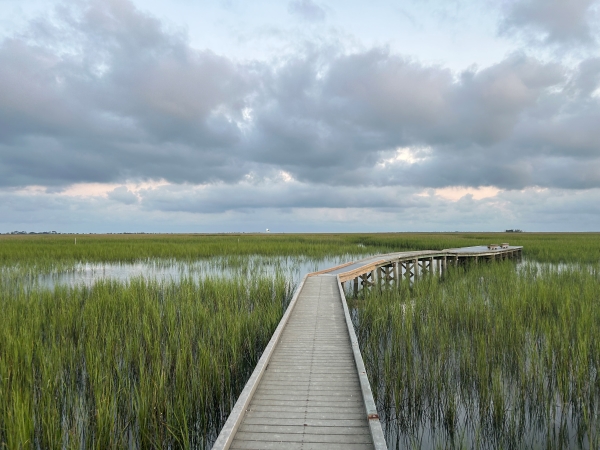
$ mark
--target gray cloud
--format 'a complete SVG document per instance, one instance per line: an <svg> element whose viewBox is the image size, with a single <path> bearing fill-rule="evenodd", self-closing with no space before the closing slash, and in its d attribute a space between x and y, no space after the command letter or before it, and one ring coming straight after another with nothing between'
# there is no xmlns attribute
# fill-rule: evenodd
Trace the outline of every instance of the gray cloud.
<svg viewBox="0 0 600 450"><path fill-rule="evenodd" d="M528 170L528 160L550 150L534 146L543 136L533 137L527 130L534 124L550 129L563 122L567 134L569 119L582 124L582 133L595 133L593 126L581 121L584 111L584 103L571 97L563 87L568 80L564 69L556 64L542 63L533 58L517 54L493 66L477 71L467 71L457 78L443 68L420 65L380 49L374 49L367 52L329 58L326 64L315 56L293 61L273 76L274 81L259 102L256 114L256 151L261 162L279 165L302 180L334 184L391 184L443 187L450 185L495 185L507 188L522 188L538 181ZM380 171L375 164L399 147L426 148L430 150L428 157L413 164L392 164ZM592 99L588 107L598 110L598 101ZM554 102L560 105L553 111L546 111ZM593 150L587 158L598 158L598 152ZM570 159L572 148L561 152Z"/></svg>
<svg viewBox="0 0 600 450"><path fill-rule="evenodd" d="M413 196L414 190L406 188L385 189L374 187L357 190L353 188L332 189L327 186L306 183L288 182L270 180L259 183L244 182L232 185L225 184L197 187L187 185L171 185L145 190L140 193L143 208L150 210L173 211L197 213L220 213L234 211L250 211L268 208L286 209L293 208L333 208L337 209L356 208L370 208L380 210L393 209L398 210L425 207L426 205L422 198Z"/></svg>
<svg viewBox="0 0 600 450"><path fill-rule="evenodd" d="M29 33L0 42L0 185L7 187L34 185L59 187L81 182L116 182L163 179L176 184L236 186L242 179L258 185L282 169L298 182L318 186L312 190L292 184L281 192L256 191L280 208L288 201L301 207L347 205L333 190L356 186L371 189L464 186L497 186L508 190L535 186L584 190L600 186L599 84L600 66L596 57L585 60L574 70L515 52L493 66L456 73L439 66L425 65L379 47L351 53L333 43L308 45L275 61L236 62L207 50L191 49L184 33L165 29L161 22L135 9L128 0L92 1L77 7L58 9L57 19L35 21ZM215 201L202 200L209 210L252 207L253 200L232 190ZM140 202L176 203L176 194L161 190L162 196ZM109 195L111 200L134 204L127 192L115 191ZM403 205L387 199L389 208Z"/></svg>
<svg viewBox="0 0 600 450"><path fill-rule="evenodd" d="M56 184L86 181L110 181L134 176L149 177L163 176L202 179L240 177L231 162L235 155L231 149L237 145L241 137L239 122L253 83L252 69L240 66L211 52L191 49L182 35L166 32L157 20L138 11L128 1L112 0L108 2L89 2L83 11L60 9L62 24L54 27L42 20L34 24L29 37L5 40L0 46L0 144L3 148L0 169L2 183L10 185L39 184ZM187 167L184 174L178 169L172 174L169 167ZM71 53L65 45L77 48L76 54Z"/></svg>
<svg viewBox="0 0 600 450"><path fill-rule="evenodd" d="M70 197L59 193L0 191L0 208L7 213L0 216L0 232L25 229L29 231L45 230L103 232L141 231L201 232L230 231L262 231L267 227L277 232L310 231L445 231L466 230L499 231L509 228L520 228L530 231L573 231L596 230L600 214L597 200L600 189L581 190L537 189L503 192L494 197L479 199L467 194L457 201L448 201L430 192L407 188L362 188L342 187L331 193L321 188L328 201L319 208L304 200L320 188L315 186L297 186L298 190L289 190L290 197L278 196L277 190L287 191L280 181L267 188L243 183L236 188L244 194L238 201L231 187L220 185L205 186L205 192L199 194L198 187L180 185L137 191L143 201L126 205L110 197ZM212 199L219 197L224 200L222 205Z"/></svg>
<svg viewBox="0 0 600 450"><path fill-rule="evenodd" d="M572 87L578 95L584 98L588 97L593 94L596 90L600 88L600 57L586 59L580 63L578 70L572 80Z"/></svg>
<svg viewBox="0 0 600 450"><path fill-rule="evenodd" d="M554 45L595 44L597 36L598 4L597 0L516 0L508 5L505 18L501 26L501 32L523 32L527 34L541 36L541 43Z"/></svg>
<svg viewBox="0 0 600 450"><path fill-rule="evenodd" d="M320 6L312 0L291 0L288 5L288 11L295 16L303 20L311 22L317 22L324 21L326 17L326 12L324 8Z"/></svg>
<svg viewBox="0 0 600 450"><path fill-rule="evenodd" d="M139 201L138 197L125 186L120 186L108 193L107 198L127 205L135 204Z"/></svg>

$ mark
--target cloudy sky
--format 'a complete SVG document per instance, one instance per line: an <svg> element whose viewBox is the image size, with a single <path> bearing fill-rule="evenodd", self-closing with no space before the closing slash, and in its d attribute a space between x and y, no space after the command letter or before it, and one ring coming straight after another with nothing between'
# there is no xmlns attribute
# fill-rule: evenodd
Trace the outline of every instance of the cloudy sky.
<svg viewBox="0 0 600 450"><path fill-rule="evenodd" d="M279 0L206 0L1 0L0 5L0 231L116 232L125 231L168 232L271 231L501 231L509 227L533 231L600 231L600 0Z"/></svg>

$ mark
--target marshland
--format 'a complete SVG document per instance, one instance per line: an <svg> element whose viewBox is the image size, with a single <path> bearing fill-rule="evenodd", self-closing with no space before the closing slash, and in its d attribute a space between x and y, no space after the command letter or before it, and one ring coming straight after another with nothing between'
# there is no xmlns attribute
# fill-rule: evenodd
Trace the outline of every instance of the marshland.
<svg viewBox="0 0 600 450"><path fill-rule="evenodd" d="M395 251L450 248L504 241L524 246L524 259L518 265L511 261L452 268L443 279L425 276L411 286L407 283L363 291L348 300L389 448L597 448L600 443L600 234L391 233L387 234L222 235L0 236L0 448L210 448L280 319L303 273L370 255Z"/></svg>

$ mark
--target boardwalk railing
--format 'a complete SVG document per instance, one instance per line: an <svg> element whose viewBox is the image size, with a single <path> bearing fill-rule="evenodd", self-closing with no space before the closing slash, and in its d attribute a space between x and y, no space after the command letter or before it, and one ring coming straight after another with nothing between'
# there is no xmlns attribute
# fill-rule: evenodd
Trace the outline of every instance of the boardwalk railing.
<svg viewBox="0 0 600 450"><path fill-rule="evenodd" d="M471 247L433 251L400 252L370 257L306 275L300 284L278 326L213 446L213 450L278 448L369 449L382 450L387 448L373 397L344 293L344 283L350 282L355 294L362 289L384 284L416 281L425 274L443 276L449 265L477 264L502 259L517 259L521 257L522 247L504 245L500 246Z"/></svg>
<svg viewBox="0 0 600 450"><path fill-rule="evenodd" d="M343 304L344 314L352 347L355 363L359 378L362 395L365 407L365 411L368 422L371 435L375 449L380 450L387 449L386 443L373 396L369 380L366 371L356 335L347 304L342 285L338 276L337 278L340 295L343 300Z"/></svg>
<svg viewBox="0 0 600 450"><path fill-rule="evenodd" d="M360 288L371 287L382 284L399 283L404 281L413 282L423 275L428 274L443 276L449 265L459 266L471 263L476 264L505 259L520 259L522 255L522 246L508 246L492 250L485 246L478 246L435 251L420 251L391 253L367 258L354 262L344 264L310 274L311 276L321 274L337 274L343 286L347 282L351 282L355 296Z"/></svg>

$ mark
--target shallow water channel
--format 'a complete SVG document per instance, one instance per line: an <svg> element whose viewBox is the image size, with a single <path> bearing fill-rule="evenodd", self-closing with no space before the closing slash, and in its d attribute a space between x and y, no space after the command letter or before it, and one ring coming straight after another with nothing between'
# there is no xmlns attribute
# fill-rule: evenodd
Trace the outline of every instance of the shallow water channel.
<svg viewBox="0 0 600 450"><path fill-rule="evenodd" d="M74 286L79 285L91 286L98 281L107 279L124 282L134 278L141 277L158 281L176 282L184 278L224 277L229 278L240 276L269 276L280 275L291 281L294 285L298 285L305 274L321 270L354 260L366 257L371 255L349 255L314 259L303 257L267 257L257 255L240 258L217 257L187 262L172 260L153 260L130 263L80 263L67 269L37 275L31 282L37 284L41 287L52 288L58 285Z"/></svg>

